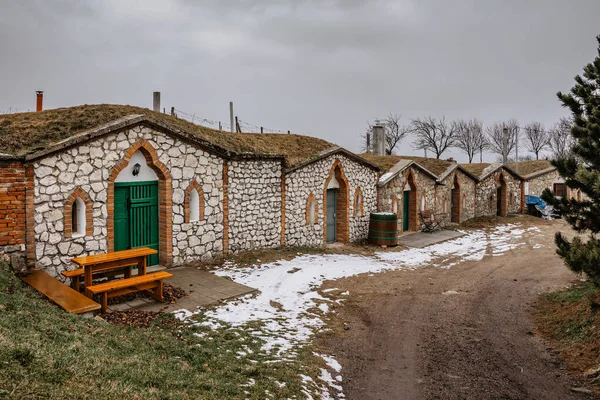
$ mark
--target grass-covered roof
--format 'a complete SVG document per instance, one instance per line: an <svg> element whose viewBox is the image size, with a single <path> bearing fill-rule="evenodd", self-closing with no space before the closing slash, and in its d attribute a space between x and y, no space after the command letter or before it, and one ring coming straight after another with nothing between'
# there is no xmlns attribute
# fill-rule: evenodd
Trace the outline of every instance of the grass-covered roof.
<svg viewBox="0 0 600 400"><path fill-rule="evenodd" d="M446 171L453 163L453 161L444 160L432 158L428 158L416 156L394 155L377 156L371 153L364 153L360 156L381 167L384 172L388 171L401 160L410 160L415 162L438 177Z"/></svg>
<svg viewBox="0 0 600 400"><path fill-rule="evenodd" d="M0 115L0 153L22 156L46 149L56 143L77 134L103 125L124 117L135 115L142 115L153 121L198 137L219 148L238 154L281 155L285 157L286 166L290 167L315 157L324 151L336 147L334 144L318 138L294 134L278 134L234 133L210 129L170 115L135 106L101 104L103 105L87 105L45 110L41 112L32 112Z"/></svg>
<svg viewBox="0 0 600 400"><path fill-rule="evenodd" d="M466 163L464 164L460 164L461 167L466 170L474 176L478 178L481 178L484 171L487 168L492 164L488 163Z"/></svg>
<svg viewBox="0 0 600 400"><path fill-rule="evenodd" d="M551 161L547 160L532 160L528 161L520 161L518 164L518 173L523 176L525 176L548 169L552 167ZM516 171L517 163L511 163L507 165L513 170Z"/></svg>

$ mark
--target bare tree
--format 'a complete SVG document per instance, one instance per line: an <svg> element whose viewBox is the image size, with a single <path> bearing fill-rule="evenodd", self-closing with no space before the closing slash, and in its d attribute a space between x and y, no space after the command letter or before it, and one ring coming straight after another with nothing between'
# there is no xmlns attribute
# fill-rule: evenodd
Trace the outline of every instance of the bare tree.
<svg viewBox="0 0 600 400"><path fill-rule="evenodd" d="M380 120L379 123L385 127L386 146L385 150L387 155L392 155L394 150L410 131L410 128L400 124L401 116L400 114L394 114L390 113L384 120ZM362 136L364 145L362 149L368 152L372 150L373 141L372 132L373 125L368 121L366 131Z"/></svg>
<svg viewBox="0 0 600 400"><path fill-rule="evenodd" d="M573 123L572 119L563 117L551 128L550 133L549 146L552 151L552 158L557 159L567 157L571 152L572 147L574 143L573 138L571 134L571 130Z"/></svg>
<svg viewBox="0 0 600 400"><path fill-rule="evenodd" d="M470 164L472 161L477 152L481 153L488 147L487 138L484 134L482 122L476 119L470 120L459 120L455 122L457 131L456 134L455 147L461 150L467 154Z"/></svg>
<svg viewBox="0 0 600 400"><path fill-rule="evenodd" d="M444 116L440 119L428 117L423 119L415 119L411 121L412 128L411 132L415 137L413 144L414 149L430 150L435 154L438 159L448 148L455 145L457 131L457 127L455 123L447 123Z"/></svg>
<svg viewBox="0 0 600 400"><path fill-rule="evenodd" d="M516 147L517 141L519 138L519 129L518 122L514 119L498 123L495 123L486 129L489 144L488 149L492 152L508 159L510 155ZM504 134L504 129L507 129L507 135Z"/></svg>
<svg viewBox="0 0 600 400"><path fill-rule="evenodd" d="M525 133L525 145L527 149L531 152L535 154L536 160L539 160L539 153L549 146L550 136L546 131L544 127L541 123L537 122L533 122L526 125L524 129Z"/></svg>

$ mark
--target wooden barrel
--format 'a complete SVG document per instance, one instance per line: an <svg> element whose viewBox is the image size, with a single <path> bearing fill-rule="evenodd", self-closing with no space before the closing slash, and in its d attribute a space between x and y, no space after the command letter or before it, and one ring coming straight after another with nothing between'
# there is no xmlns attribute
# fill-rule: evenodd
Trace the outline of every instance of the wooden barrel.
<svg viewBox="0 0 600 400"><path fill-rule="evenodd" d="M378 245L393 246L397 245L397 215L393 213L383 212L378 212L376 213L371 213L370 218L368 242L371 244Z"/></svg>

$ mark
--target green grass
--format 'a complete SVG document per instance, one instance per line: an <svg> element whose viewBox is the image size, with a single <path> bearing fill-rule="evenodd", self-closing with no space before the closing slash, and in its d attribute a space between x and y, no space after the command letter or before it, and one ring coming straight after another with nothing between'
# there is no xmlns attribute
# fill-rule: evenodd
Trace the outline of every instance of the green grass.
<svg viewBox="0 0 600 400"><path fill-rule="evenodd" d="M166 315L150 328L142 329L112 325L102 321L70 315L57 308L26 286L10 272L0 268L0 398L18 399L264 399L269 392L274 398L302 398L300 373L317 377L319 364L309 347L299 350L299 355L294 361L276 362L273 356L261 351L263 341L249 334L257 327L249 326L238 328L226 327L213 331L206 327L186 324ZM247 385L251 378L255 381L255 385ZM239 352L250 353L246 356L240 356Z"/></svg>

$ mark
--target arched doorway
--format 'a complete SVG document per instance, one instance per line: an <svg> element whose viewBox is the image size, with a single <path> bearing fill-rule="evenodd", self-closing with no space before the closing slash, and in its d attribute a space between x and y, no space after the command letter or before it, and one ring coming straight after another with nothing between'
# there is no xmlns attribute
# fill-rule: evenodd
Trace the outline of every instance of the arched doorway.
<svg viewBox="0 0 600 400"><path fill-rule="evenodd" d="M497 216L507 216L507 185L503 174L500 172L497 188L496 198L497 202L496 211Z"/></svg>
<svg viewBox="0 0 600 400"><path fill-rule="evenodd" d="M172 260L172 191L171 178L167 169L158 159L155 151L147 141L141 139L129 148L123 158L116 164L108 178L107 225L107 243L108 251L114 251L138 247L149 247L158 249L159 255L149 257L148 265L159 264L170 267Z"/></svg>
<svg viewBox="0 0 600 400"><path fill-rule="evenodd" d="M417 188L412 171L409 171L403 189L403 206L402 215L403 231L417 231L418 229L417 207L418 201L418 195Z"/></svg>
<svg viewBox="0 0 600 400"><path fill-rule="evenodd" d="M461 203L461 196L460 185L457 174L454 175L453 183L451 189L451 222L456 223L460 223Z"/></svg>
<svg viewBox="0 0 600 400"><path fill-rule="evenodd" d="M324 186L324 238L324 243L339 242L349 242L349 211L348 202L349 194L348 183L344 173L342 165L340 161L336 160L333 165Z"/></svg>

